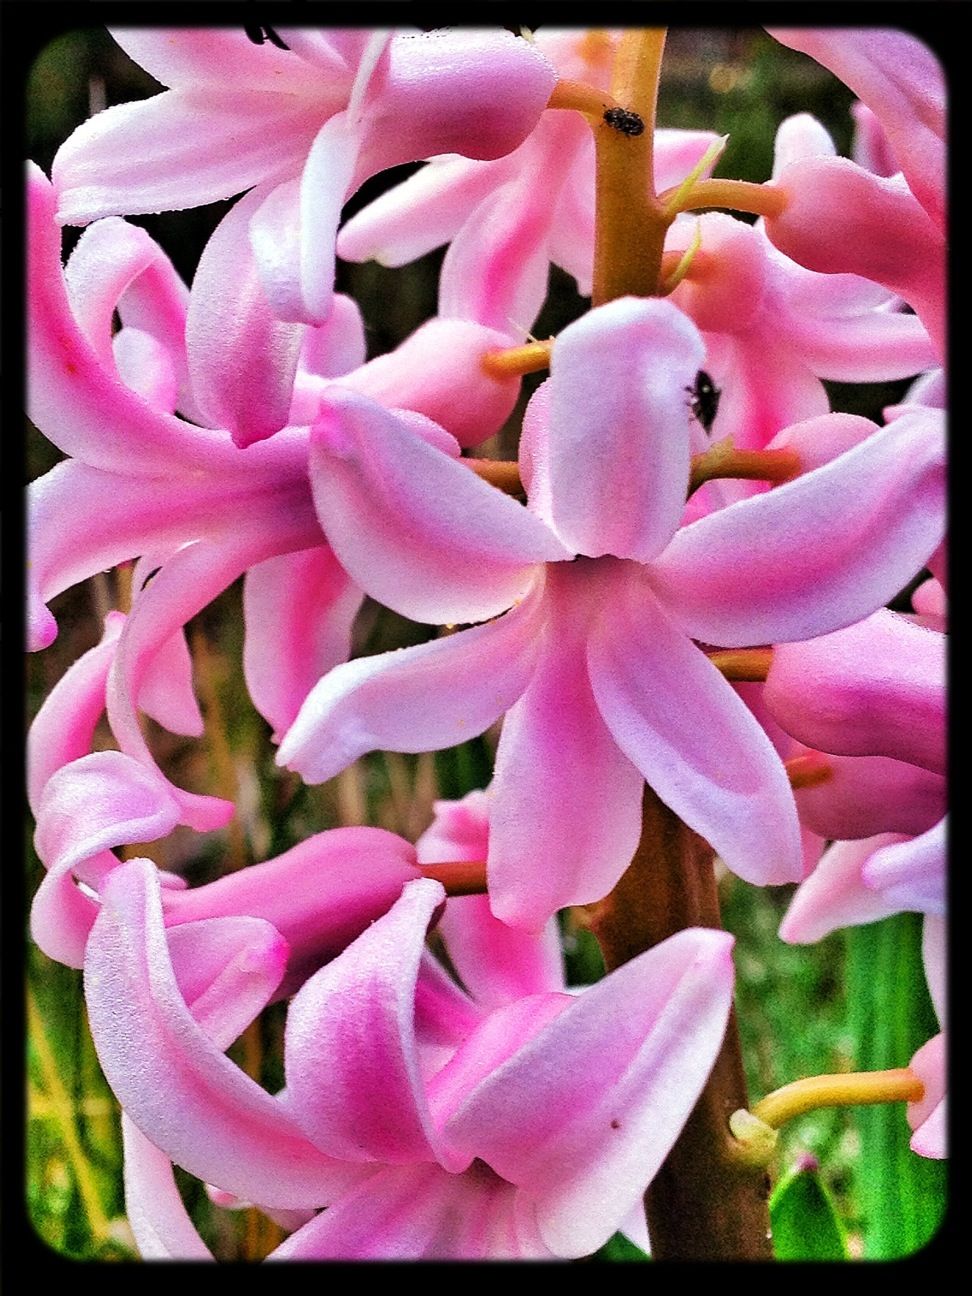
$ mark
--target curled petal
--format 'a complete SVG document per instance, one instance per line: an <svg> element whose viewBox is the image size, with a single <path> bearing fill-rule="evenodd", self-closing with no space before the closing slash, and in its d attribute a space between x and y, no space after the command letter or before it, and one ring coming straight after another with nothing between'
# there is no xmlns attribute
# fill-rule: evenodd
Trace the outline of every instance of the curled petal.
<svg viewBox="0 0 972 1296"><path fill-rule="evenodd" d="M815 870L799 887L781 924L778 935L786 942L799 944L814 943L838 928L874 922L900 911L900 906L865 885L862 876L864 864L873 852L902 840L901 835L883 834L867 839L834 843L823 854Z"/></svg>
<svg viewBox="0 0 972 1296"><path fill-rule="evenodd" d="M338 563L330 548L323 545L293 553L280 555L256 564L245 574L243 604L246 629L243 662L248 691L255 706L274 729L274 738L279 740L293 722L313 685L333 667L349 658L352 625L364 597Z"/></svg>
<svg viewBox="0 0 972 1296"><path fill-rule="evenodd" d="M397 900L405 883L419 877L413 846L388 831L369 827L344 827L316 834L277 857L228 874L202 886L164 892L163 903L166 925L172 927L199 919L233 915L250 915L269 921L289 945L287 975L280 994L292 992L323 963L337 955Z"/></svg>
<svg viewBox="0 0 972 1296"><path fill-rule="evenodd" d="M947 827L944 817L935 825L909 841L888 845L874 852L861 870L864 883L904 910L913 910L940 915L945 914L946 894Z"/></svg>
<svg viewBox="0 0 972 1296"><path fill-rule="evenodd" d="M829 774L824 782L796 790L795 796L802 823L821 836L831 840L855 839L873 836L881 832L922 833L939 821L946 808L946 783L942 776L912 764L879 756L822 757Z"/></svg>
<svg viewBox="0 0 972 1296"><path fill-rule="evenodd" d="M679 633L646 586L627 573L592 629L588 653L591 684L600 712L618 745L665 804L711 844L731 870L756 885L776 885L802 877L802 854L795 806L784 768L768 737L741 699L702 653Z"/></svg>
<svg viewBox="0 0 972 1296"><path fill-rule="evenodd" d="M427 878L408 883L395 907L369 927L342 955L316 973L294 997L288 1013L285 1043L288 1106L314 1144L332 1155L352 1162L371 1161L398 1164L435 1159L434 1136L420 1071L414 1028L415 993L428 925L446 893L440 884Z"/></svg>
<svg viewBox="0 0 972 1296"><path fill-rule="evenodd" d="M820 638L775 647L764 691L764 702L778 724L800 741L819 750L846 755L882 755L909 762L941 774L945 772L946 694L946 637L889 610L882 609L860 622Z"/></svg>
<svg viewBox="0 0 972 1296"><path fill-rule="evenodd" d="M214 1258L198 1233L185 1207L176 1184L171 1159L147 1139L123 1112L121 1118L124 1158L124 1181L126 1214L142 1259L206 1261Z"/></svg>
<svg viewBox="0 0 972 1296"><path fill-rule="evenodd" d="M83 232L65 267L65 280L71 309L79 328L101 364L109 368L112 364L112 332L113 316L121 297L132 282L164 255L146 231L117 217L110 217L96 223Z"/></svg>
<svg viewBox="0 0 972 1296"><path fill-rule="evenodd" d="M324 782L368 750L425 751L456 745L482 732L509 708L527 685L536 655L536 635L542 616L542 600L539 593L497 620L424 644L373 657L358 659L335 668L312 690L280 746L276 763L296 770L309 782Z"/></svg>
<svg viewBox="0 0 972 1296"><path fill-rule="evenodd" d="M489 351L510 345L510 336L469 320L436 318L426 322L394 350L376 358L341 380L341 385L383 404L421 413L446 429L463 446L477 445L498 431L513 409L521 386L518 378L495 378L483 371L482 358Z"/></svg>
<svg viewBox="0 0 972 1296"><path fill-rule="evenodd" d="M148 861L132 861L117 868L104 892L102 908L89 940L85 969L85 993L92 1033L105 1075L131 1120L159 1148L190 1173L249 1200L294 1210L323 1204L345 1189L356 1176L351 1168L335 1164L308 1141L280 1101L270 1096L226 1057L193 1018L178 989L170 960L154 867Z"/></svg>
<svg viewBox="0 0 972 1296"><path fill-rule="evenodd" d="M945 446L942 427L928 410L898 419L837 458L770 491L732 504L681 529L650 569L651 586L672 616L693 638L727 647L803 640L848 626L888 602L919 571L942 537L945 527Z"/></svg>
<svg viewBox="0 0 972 1296"><path fill-rule="evenodd" d="M549 389L549 472L551 521L564 543L587 556L613 555L647 561L662 549L677 527L684 504L689 468L689 406L685 387L691 388L705 355L701 338L693 325L669 302L624 298L594 310L561 332L553 351Z"/></svg>
<svg viewBox="0 0 972 1296"><path fill-rule="evenodd" d="M335 385L324 394L320 417L313 428L310 471L315 504L323 528L342 565L367 593L407 617L432 623L479 622L504 610L524 595L534 579L535 564L569 556L547 527L516 501L487 484L459 462L415 434L408 422L366 398Z"/></svg>
<svg viewBox="0 0 972 1296"><path fill-rule="evenodd" d="M476 1087L443 1128L450 1145L478 1156L533 1201L539 1233L555 1255L580 1256L595 1250L620 1226L667 1155L707 1078L723 1037L732 995L731 937L727 933L690 929L639 956L570 1002L551 1022ZM566 1052L574 1060L569 1068L561 1064Z"/></svg>
<svg viewBox="0 0 972 1296"><path fill-rule="evenodd" d="M199 410L211 426L229 429L235 444L242 448L271 435L287 423L298 359L306 328L300 324L286 323L275 317L265 296L251 248L249 229L251 217L265 198L265 188L259 188L240 200L222 220L204 248L195 275L186 323L186 343L192 387Z"/></svg>

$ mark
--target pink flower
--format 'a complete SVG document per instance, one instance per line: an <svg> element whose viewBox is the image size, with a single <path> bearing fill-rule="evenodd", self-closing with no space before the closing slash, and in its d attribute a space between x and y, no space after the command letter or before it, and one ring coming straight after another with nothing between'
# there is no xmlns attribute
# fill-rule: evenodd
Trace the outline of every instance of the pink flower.
<svg viewBox="0 0 972 1296"><path fill-rule="evenodd" d="M553 67L532 44L503 31L386 32L286 30L284 51L269 42L253 45L241 30L117 30L115 37L131 56L170 89L145 101L111 107L84 123L59 150L52 168L61 222L82 224L106 215L172 210L200 205L259 186L261 199L252 215L251 232L263 289L277 317L322 324L330 311L334 272L334 238L343 203L368 177L392 166L447 152L494 159L517 147L537 122L557 78Z"/></svg>
<svg viewBox="0 0 972 1296"><path fill-rule="evenodd" d="M521 461L533 515L476 480L459 464L395 427L391 416L349 395L325 401L313 434L312 473L316 508L343 564L367 590L404 614L430 621L481 620L517 602L501 619L414 648L337 667L312 691L281 745L277 761L321 782L371 748L410 751L449 746L481 731L508 710L491 792L490 895L498 918L538 928L555 909L601 898L627 867L639 836L642 779L744 877L762 883L796 880L803 870L793 798L781 763L753 716L693 641L738 646L802 639L852 623L894 595L932 552L943 531L943 446L940 430L917 414L894 423L783 486L680 527L689 472L690 418L686 392L705 357L697 331L671 303L622 298L564 329L554 348L551 380L534 396L525 419ZM526 519L547 524L547 566L532 565Z"/></svg>
<svg viewBox="0 0 972 1296"><path fill-rule="evenodd" d="M725 1028L732 993L731 936L695 929L674 936L575 998L554 985L485 1010L448 980L425 949L425 931L445 896L430 879L410 884L395 907L302 986L289 1007L285 1045L286 1091L272 1098L222 1054L248 1014L240 1006L230 1024L214 984L236 984L248 960L232 962L224 978L196 967L187 956L218 920L165 931L154 869L136 860L115 871L89 942L85 978L92 1030L103 1066L131 1124L141 1131L128 1177L138 1204L131 1217L150 1254L201 1254L166 1167L167 1158L222 1190L272 1210L310 1212L326 1205L275 1251L273 1259L547 1258L590 1254L625 1221L672 1144L704 1083ZM272 993L272 978L260 971L246 1007Z"/></svg>

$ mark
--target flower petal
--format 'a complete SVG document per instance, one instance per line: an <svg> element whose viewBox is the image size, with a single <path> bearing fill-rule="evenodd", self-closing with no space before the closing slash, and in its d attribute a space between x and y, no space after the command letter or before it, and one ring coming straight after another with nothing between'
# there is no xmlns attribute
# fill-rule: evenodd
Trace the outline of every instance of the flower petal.
<svg viewBox="0 0 972 1296"><path fill-rule="evenodd" d="M639 1199L674 1142L705 1083L723 1037L732 997L731 935L692 928L637 957L579 996L503 1065L484 1078L443 1130L450 1143L478 1156L535 1203L536 1217L543 1240L555 1254L572 1257L588 1254L609 1239Z"/></svg>
<svg viewBox="0 0 972 1296"><path fill-rule="evenodd" d="M170 1158L147 1139L123 1112L121 1118L124 1158L124 1181L126 1214L142 1259L206 1261L214 1259L192 1222L177 1188Z"/></svg>
<svg viewBox="0 0 972 1296"><path fill-rule="evenodd" d="M393 908L364 931L338 958L318 971L293 998L288 1013L285 1041L287 1105L314 1144L335 1157L352 1162L371 1161L393 1164L435 1160L434 1135L421 1076L414 1027L415 993L428 925L446 893L440 884L427 878L408 883Z"/></svg>
<svg viewBox="0 0 972 1296"><path fill-rule="evenodd" d="M320 1205L346 1189L357 1175L352 1168L336 1164L308 1142L282 1103L265 1092L222 1053L194 1020L179 992L170 961L155 870L148 861L132 861L116 869L104 893L102 907L87 946L85 991L92 1034L106 1078L132 1121L159 1148L190 1173L249 1200L290 1209Z"/></svg>
<svg viewBox="0 0 972 1296"><path fill-rule="evenodd" d="M868 839L833 843L823 854L816 868L797 890L779 929L779 938L790 943L814 943L838 928L874 922L900 911L898 905L866 886L862 878L863 865L874 851L902 840L899 834L882 834Z"/></svg>
<svg viewBox="0 0 972 1296"><path fill-rule="evenodd" d="M588 653L591 684L600 711L616 742L663 802L713 847L732 871L756 885L776 885L802 878L802 856L795 805L784 767L762 727L717 669L675 627L641 580L622 570L611 598L592 628Z"/></svg>
<svg viewBox="0 0 972 1296"><path fill-rule="evenodd" d="M944 915L946 908L946 888L947 832L946 819L942 818L938 823L910 841L890 844L874 852L863 866L862 877L865 885L875 890L902 909Z"/></svg>
<svg viewBox="0 0 972 1296"><path fill-rule="evenodd" d="M480 479L470 469L416 435L407 421L367 399L336 384L324 394L319 420L313 428L310 471L315 504L321 524L342 565L368 594L411 619L433 623L479 622L510 607L524 595L535 577L535 564L569 556L547 527L517 502Z"/></svg>
<svg viewBox="0 0 972 1296"><path fill-rule="evenodd" d="M684 506L689 470L689 405L685 388L691 389L704 358L703 342L693 324L669 302L624 298L598 308L566 328L557 338L551 361L549 447L551 520L564 544L588 556L614 555L647 561L660 551L677 527Z"/></svg>
<svg viewBox="0 0 972 1296"><path fill-rule="evenodd" d="M510 707L526 686L536 657L536 636L542 615L542 599L539 592L499 619L428 643L346 663L327 674L311 692L281 743L276 763L297 770L307 782L324 782L369 750L424 751L455 745L481 733Z"/></svg>
<svg viewBox="0 0 972 1296"><path fill-rule="evenodd" d="M289 729L314 684L331 668L347 660L351 646L351 628L364 594L353 584L327 545L321 545L297 552L275 556L251 567L244 580L243 603L245 630L243 662L247 688L255 706L273 728L275 741Z"/></svg>
<svg viewBox="0 0 972 1296"><path fill-rule="evenodd" d="M848 626L888 602L921 568L945 531L945 446L943 432L932 411L924 410L898 419L837 458L766 493L734 503L681 529L650 569L650 583L669 613L693 638L728 647L809 639Z"/></svg>

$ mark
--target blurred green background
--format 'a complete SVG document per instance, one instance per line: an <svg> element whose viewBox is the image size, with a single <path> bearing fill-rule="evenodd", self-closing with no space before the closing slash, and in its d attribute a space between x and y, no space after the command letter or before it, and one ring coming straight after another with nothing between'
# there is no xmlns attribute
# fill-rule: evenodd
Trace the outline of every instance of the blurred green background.
<svg viewBox="0 0 972 1296"><path fill-rule="evenodd" d="M309 787L274 766L268 728L242 688L240 590L232 588L189 628L208 739L198 744L148 727L156 756L182 786L238 798L242 813L229 830L201 838L184 830L142 851L196 883L284 850L314 832L344 823L376 823L413 839L428 825L436 797L457 797L489 781L496 733L443 753L415 757L375 753L324 787ZM774 935L793 888L755 889L728 874L720 882L726 925L736 936L737 1000L751 1099L806 1074L906 1065L913 1050L936 1030L917 959L918 919L911 915L829 938L814 947L785 947ZM80 974L52 963L31 946L28 973L27 1206L38 1235L55 1251L80 1259L124 1260L136 1254L124 1216L117 1106L101 1075L85 1023ZM685 30L671 30L663 70L659 125L710 128L731 138L717 173L759 181L770 175L775 126L790 113L807 110L827 124L842 154L851 148L850 93L810 60L778 45L758 30ZM785 1128L774 1173L778 1178L811 1156L834 1203L849 1256L885 1257L908 1253L931 1236L944 1208L944 1167L910 1154L904 1110L900 1107L812 1113ZM39 55L28 76L26 116L29 155L47 171L58 146L93 110L158 92L157 84L130 61L104 30L82 29L59 36ZM441 251L402 269L340 264L338 287L358 300L367 325L370 355L389 350L434 312ZM70 663L99 639L103 613L123 600L125 573L106 573L54 601L60 632L55 644L29 662L28 703L30 717ZM259 1258L283 1236L257 1212L213 1209L200 1185L180 1174L187 1202L205 1238L222 1258ZM197 210L136 219L162 243L187 281L227 203ZM232 1050L239 1063L271 1089L280 1085L281 1008L267 1012ZM368 602L356 628L355 654L421 641L431 633ZM552 270L548 303L533 333L550 337L587 308L567 274ZM581 983L600 975L600 957L592 937L567 914L563 926L571 979ZM833 406L878 418L881 407L901 394L899 383L854 388L831 384ZM28 427L28 476L37 477L62 456ZM525 380L523 400L493 448L505 457L514 454L522 406L540 378ZM348 206L353 211L415 168L400 168L368 183ZM631 1248L615 1241L601 1258L638 1259ZM880 956L898 972L882 980L868 974ZM29 850L29 895L36 890L42 867ZM67 230L65 256L78 233Z"/></svg>

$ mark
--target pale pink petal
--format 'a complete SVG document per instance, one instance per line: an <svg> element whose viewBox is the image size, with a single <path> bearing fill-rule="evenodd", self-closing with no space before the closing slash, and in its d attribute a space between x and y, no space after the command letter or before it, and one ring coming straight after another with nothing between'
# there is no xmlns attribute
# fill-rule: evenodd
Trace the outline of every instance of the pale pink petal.
<svg viewBox="0 0 972 1296"><path fill-rule="evenodd" d="M851 106L851 112L855 125L851 156L857 164L878 175L889 176L897 172L900 168L890 149L886 134L878 118L866 104L857 99Z"/></svg>
<svg viewBox="0 0 972 1296"><path fill-rule="evenodd" d="M772 178L776 179L792 163L810 157L836 155L837 150L832 138L821 122L808 113L803 112L792 115L781 122L777 129L774 142Z"/></svg>
<svg viewBox="0 0 972 1296"><path fill-rule="evenodd" d="M452 1145L479 1157L533 1201L542 1238L555 1254L572 1257L588 1254L604 1243L628 1216L676 1139L707 1078L724 1033L732 996L731 937L726 933L694 929L679 934L639 956L575 999L544 1029L481 1082L445 1126L444 1135ZM573 1065L562 1066L568 1054Z"/></svg>
<svg viewBox="0 0 972 1296"><path fill-rule="evenodd" d="M388 267L399 267L450 241L475 209L495 187L506 179L510 168L506 162L483 163L456 156L431 158L417 173L388 190L351 217L337 235L337 254L344 260L355 262L373 260Z"/></svg>
<svg viewBox="0 0 972 1296"><path fill-rule="evenodd" d="M51 171L58 198L57 218L61 224L84 224L106 215L146 213L195 207L239 194L263 180L296 174L325 115L318 106L299 96L239 88L236 84L229 87L199 86L166 92L146 100L109 107L81 124L56 153Z"/></svg>
<svg viewBox="0 0 972 1296"><path fill-rule="evenodd" d="M764 689L765 704L779 724L801 742L820 750L847 755L883 755L916 764L941 774L945 769L946 697L946 637L890 610L883 609L843 630L805 642L776 645Z"/></svg>
<svg viewBox="0 0 972 1296"><path fill-rule="evenodd" d="M510 927L493 916L488 896L451 897L438 927L452 963L463 982L478 1003L489 1009L521 997L565 988L558 923L552 918L537 934ZM416 848L421 864L463 860L485 860L488 849L488 819L489 793L473 792L458 802L435 802L436 817L431 827L417 840Z"/></svg>
<svg viewBox="0 0 972 1296"><path fill-rule="evenodd" d="M793 314L788 322L787 333L794 346L798 347L801 355L820 377L841 382L873 382L904 378L935 366L938 362L936 349L918 316L903 312L870 310L849 318L827 317L816 319Z"/></svg>
<svg viewBox="0 0 972 1296"><path fill-rule="evenodd" d="M112 366L105 368L79 328L70 308L60 257L60 233L54 221L54 191L39 169L30 164L27 177L28 267L28 415L41 431L62 450L100 468L127 472L135 470L169 476L191 460L199 467L227 467L235 451L225 434L197 427L155 410L122 382Z"/></svg>
<svg viewBox="0 0 972 1296"><path fill-rule="evenodd" d="M816 158L792 164L777 181L788 202L780 215L765 218L766 233L779 250L808 269L824 273L853 273L872 280L900 295L920 316L939 355L944 351L946 316L944 240L941 233L899 176L884 178L871 175L846 158Z"/></svg>
<svg viewBox="0 0 972 1296"><path fill-rule="evenodd" d="M223 915L251 915L267 920L286 940L290 948L287 976L280 992L292 992L327 960L334 957L397 900L405 883L421 876L415 863L415 848L392 833L372 827L346 827L315 834L277 857L227 874L206 885L163 893L163 907L167 926Z"/></svg>
<svg viewBox="0 0 972 1296"><path fill-rule="evenodd" d="M861 871L864 883L904 910L913 910L941 915L945 913L946 903L947 823L943 817L938 823L909 841L890 845L874 852Z"/></svg>
<svg viewBox="0 0 972 1296"><path fill-rule="evenodd" d="M255 706L272 726L277 741L292 724L311 689L324 674L350 656L352 624L364 597L340 566L329 546L322 546L277 556L255 565L247 572L243 589L243 607L245 626L243 665L248 692Z"/></svg>
<svg viewBox="0 0 972 1296"><path fill-rule="evenodd" d="M193 668L184 632L177 631L162 646L149 664L137 697L137 708L172 732L191 737L201 737L204 731L203 719L193 687Z"/></svg>
<svg viewBox="0 0 972 1296"><path fill-rule="evenodd" d="M314 498L321 524L341 564L368 594L411 619L433 623L479 622L504 610L525 594L535 577L535 564L569 556L547 527L515 500L483 482L470 469L418 437L401 418L370 400L336 384L325 393L319 418L313 429L310 471Z"/></svg>
<svg viewBox="0 0 972 1296"><path fill-rule="evenodd" d="M153 408L167 414L172 414L179 402L179 381L170 356L161 343L151 335L128 325L114 335L111 345L113 362L122 381Z"/></svg>
<svg viewBox="0 0 972 1296"><path fill-rule="evenodd" d="M437 318L427 321L394 350L378 357L341 379L341 386L363 394L384 405L398 407L421 413L446 429L463 446L477 445L497 432L510 415L521 389L518 377L496 378L485 372L481 361L488 352L511 345L513 339L507 334L464 319Z"/></svg>
<svg viewBox="0 0 972 1296"><path fill-rule="evenodd" d="M829 463L763 494L737 502L680 530L649 571L652 587L672 617L693 637L715 645L734 646L802 640L847 626L885 604L919 571L940 540L945 530L945 447L943 430L928 410L898 419Z"/></svg>
<svg viewBox="0 0 972 1296"><path fill-rule="evenodd" d="M59 768L91 752L95 729L105 708L105 682L124 619L123 613L111 612L105 618L102 640L73 663L47 695L31 725L27 738L26 775L28 802L35 817L43 789L47 781Z"/></svg>
<svg viewBox="0 0 972 1296"><path fill-rule="evenodd" d="M287 424L298 360L306 329L302 324L286 323L272 315L252 252L249 230L251 218L267 194L261 186L240 200L222 220L205 246L195 274L186 323L186 344L191 382L197 406L211 426L228 428L236 445L244 447L271 435Z"/></svg>
<svg viewBox="0 0 972 1296"><path fill-rule="evenodd" d="M282 1103L265 1092L222 1053L192 1017L178 989L170 961L154 867L148 861L132 861L116 869L104 892L102 907L87 946L85 992L91 1030L106 1078L131 1120L160 1149L195 1176L251 1200L289 1209L320 1205L346 1189L356 1176L355 1170L335 1163L307 1141Z"/></svg>
<svg viewBox="0 0 972 1296"><path fill-rule="evenodd" d="M654 157L654 185L656 192L661 192L680 183L701 160L705 153L719 137L714 131L696 129L656 128L653 141ZM716 164L713 160L701 175L708 176Z"/></svg>
<svg viewBox="0 0 972 1296"><path fill-rule="evenodd" d="M420 1071L414 1029L415 991L428 925L446 896L443 887L429 878L407 883L395 907L365 930L337 959L319 970L300 990L289 1005L285 1041L287 1105L308 1137L328 1154L351 1162L374 1161L395 1165L435 1159L434 1134Z"/></svg>
<svg viewBox="0 0 972 1296"><path fill-rule="evenodd" d="M294 724L281 741L276 763L297 770L308 783L324 782L369 750L424 751L457 745L484 731L511 706L527 686L536 657L538 632L544 610L539 592L498 620L420 645L353 661L335 668L311 691Z"/></svg>
<svg viewBox="0 0 972 1296"><path fill-rule="evenodd" d="M580 563L549 572L547 601L553 605L531 681L504 721L490 793L489 891L493 913L503 922L538 932L559 908L598 901L611 889L634 855L640 834L642 778L637 768L619 747L602 717L587 677L583 624L592 603L606 595L596 577L597 565Z"/></svg>
<svg viewBox="0 0 972 1296"><path fill-rule="evenodd" d="M834 843L823 854L816 868L797 890L779 929L780 938L786 942L799 944L814 943L839 928L875 922L899 911L899 906L865 885L862 876L863 866L874 851L902 840L898 834L884 834L868 839Z"/></svg>
<svg viewBox="0 0 972 1296"><path fill-rule="evenodd" d="M326 378L341 377L364 365L366 357L365 325L358 305L352 298L342 294L335 294L330 314L323 325L305 330L298 371ZM290 422L301 422L292 415Z"/></svg>
<svg viewBox="0 0 972 1296"><path fill-rule="evenodd" d="M210 1260L214 1258L195 1228L178 1191L170 1158L147 1139L123 1112L121 1118L124 1158L124 1181L126 1214L141 1257L148 1260Z"/></svg>
<svg viewBox="0 0 972 1296"><path fill-rule="evenodd" d="M926 914L923 925L922 952L926 981L931 999L940 1024L946 1026L947 1006L946 998L948 987L947 947L948 927L946 919L940 915Z"/></svg>
<svg viewBox="0 0 972 1296"><path fill-rule="evenodd" d="M552 522L562 540L578 552L595 557L608 554L645 561L656 555L675 530L683 509L689 469L689 406L685 387L691 388L705 356L702 341L694 326L670 302L624 298L594 310L559 333L553 352L549 390L549 471Z"/></svg>
<svg viewBox="0 0 972 1296"><path fill-rule="evenodd" d="M329 45L323 32L307 33L315 38L315 66L308 66L305 54L281 50L269 42L257 44L249 40L242 28L112 28L111 34L120 47L137 63L165 86L190 88L200 85L228 88L244 87L287 94L314 93L319 99L338 92L335 82L349 84L350 80L345 63Z"/></svg>
<svg viewBox="0 0 972 1296"><path fill-rule="evenodd" d="M945 168L946 88L942 66L934 53L918 38L903 30L875 28L803 29L773 27L770 33L785 45L811 56L845 82L880 121L891 151L915 195L941 228L945 222Z"/></svg>
<svg viewBox="0 0 972 1296"><path fill-rule="evenodd" d="M731 870L756 885L776 885L802 877L802 856L794 800L784 768L763 728L721 674L673 625L635 570L622 571L591 632L588 659L592 689L602 715L617 744L665 804L710 843Z"/></svg>
<svg viewBox="0 0 972 1296"><path fill-rule="evenodd" d="M111 217L97 222L83 232L65 266L64 277L71 311L88 344L100 363L110 370L113 362L112 349L113 316L120 298L131 283L164 255L146 231L117 217Z"/></svg>
<svg viewBox="0 0 972 1296"><path fill-rule="evenodd" d="M920 1101L908 1104L907 1113L908 1123L914 1132L910 1145L913 1151L923 1156L940 1159L948 1155L947 1123L946 1116L947 1064L946 1039L944 1033L939 1033L919 1049L910 1061L910 1069L915 1072L924 1084L925 1094Z"/></svg>
<svg viewBox="0 0 972 1296"><path fill-rule="evenodd" d="M883 832L893 832L911 835L925 832L942 818L947 802L947 789L944 777L919 766L881 756L826 756L819 759L829 775L823 783L795 790L795 796L802 823L821 836L831 840L859 839Z"/></svg>
<svg viewBox="0 0 972 1296"><path fill-rule="evenodd" d="M169 358L179 385L178 407L185 416L195 422L201 422L188 389L188 370L185 349L185 327L189 291L167 256L159 248L159 254L145 271L129 285L119 300L117 309L123 327L121 333L131 328L152 337ZM126 376L127 385L134 385Z"/></svg>

